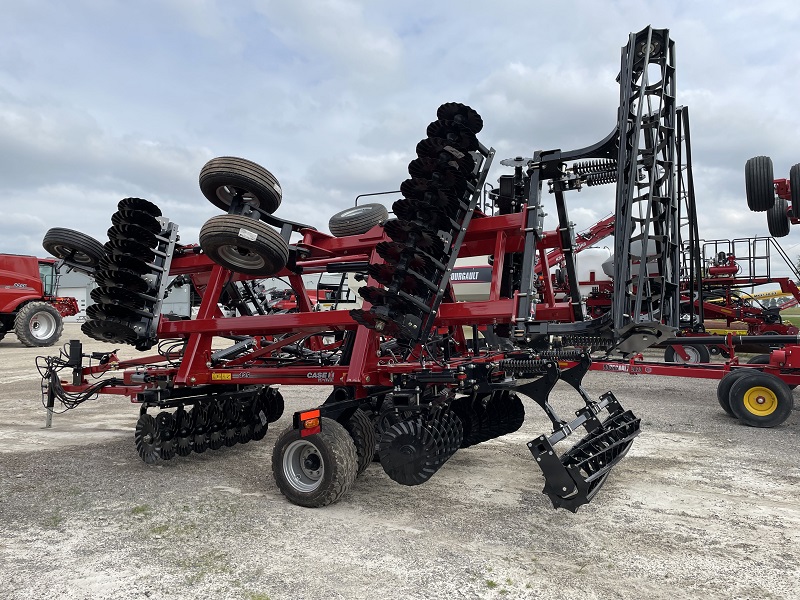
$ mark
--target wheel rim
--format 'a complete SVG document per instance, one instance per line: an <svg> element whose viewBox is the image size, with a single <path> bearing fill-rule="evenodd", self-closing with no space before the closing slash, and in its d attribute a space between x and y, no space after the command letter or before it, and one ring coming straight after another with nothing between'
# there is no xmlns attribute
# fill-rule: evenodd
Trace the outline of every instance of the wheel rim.
<svg viewBox="0 0 800 600"><path fill-rule="evenodd" d="M234 197L235 197L239 194L243 202L257 208L260 206L260 202L256 195L243 189L232 186L225 185L217 187L216 196L225 204L230 205Z"/></svg>
<svg viewBox="0 0 800 600"><path fill-rule="evenodd" d="M33 316L29 323L29 329L33 337L39 340L45 340L52 336L56 330L57 327L56 320L53 316L45 312L40 312Z"/></svg>
<svg viewBox="0 0 800 600"><path fill-rule="evenodd" d="M53 252L61 258L69 260L82 265L93 265L95 261L94 259L84 252L80 250L62 245L54 245Z"/></svg>
<svg viewBox="0 0 800 600"><path fill-rule="evenodd" d="M743 403L746 410L754 415L761 417L769 416L777 409L778 401L776 394L768 388L763 386L756 386L747 390L744 396Z"/></svg>
<svg viewBox="0 0 800 600"><path fill-rule="evenodd" d="M230 246L222 246L218 249L219 257L230 265L238 269L260 269L264 267L266 263L262 256L253 252L248 248L232 245Z"/></svg>
<svg viewBox="0 0 800 600"><path fill-rule="evenodd" d="M691 346L684 346L684 352L688 355L688 360L684 360L676 351L674 356L676 362L684 364L698 364L701 362L700 357L700 353L695 347Z"/></svg>
<svg viewBox="0 0 800 600"><path fill-rule="evenodd" d="M283 468L285 477L288 483L296 490L303 493L310 493L317 489L321 484L324 473L324 462L316 446L304 440L298 440L291 443L287 448L283 458Z"/></svg>

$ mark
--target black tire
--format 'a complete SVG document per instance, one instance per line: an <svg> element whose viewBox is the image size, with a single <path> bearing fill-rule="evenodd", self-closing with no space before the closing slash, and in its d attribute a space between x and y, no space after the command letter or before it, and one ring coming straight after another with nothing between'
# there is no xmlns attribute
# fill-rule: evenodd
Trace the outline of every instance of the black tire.
<svg viewBox="0 0 800 600"><path fill-rule="evenodd" d="M746 195L748 206L751 211L760 212L769 210L775 203L773 166L771 158L764 156L757 156L748 160L745 165L745 175Z"/></svg>
<svg viewBox="0 0 800 600"><path fill-rule="evenodd" d="M790 216L794 218L800 217L800 163L793 165L790 169L790 189L791 205Z"/></svg>
<svg viewBox="0 0 800 600"><path fill-rule="evenodd" d="M388 211L384 205L376 203L371 204L366 204L347 209L332 216L329 221L329 228L332 234L336 237L342 237L352 235L357 235L365 233L380 223L388 220Z"/></svg>
<svg viewBox="0 0 800 600"><path fill-rule="evenodd" d="M63 321L59 312L51 305L45 302L30 302L22 307L15 317L14 328L16 336L23 345L29 347L40 347L51 346L57 342L61 336L63 329Z"/></svg>
<svg viewBox="0 0 800 600"><path fill-rule="evenodd" d="M274 275L283 269L288 261L289 251L288 244L275 229L264 222L237 215L221 215L209 219L201 229L199 237L200 246L212 261L234 272L267 277Z"/></svg>
<svg viewBox="0 0 800 600"><path fill-rule="evenodd" d="M774 204L767 212L767 219L768 229L771 235L776 238L783 237L789 234L790 230L791 224L788 212L789 208L787 200L779 197L775 199Z"/></svg>
<svg viewBox="0 0 800 600"><path fill-rule="evenodd" d="M377 439L372 421L365 411L359 408L352 413L349 418L345 420L341 423L347 431L353 440L356 451L357 459L357 476L364 472L368 466L372 463L376 449Z"/></svg>
<svg viewBox="0 0 800 600"><path fill-rule="evenodd" d="M43 238L43 248L50 254L69 263L75 264L88 269L95 269L105 254L104 246L97 240L80 232L64 228L50 228Z"/></svg>
<svg viewBox="0 0 800 600"><path fill-rule="evenodd" d="M748 369L744 368L733 371L723 377L720 381L717 388L717 398L720 406L730 417L735 417L730 404L730 392L732 385L742 377L760 373L757 369Z"/></svg>
<svg viewBox="0 0 800 600"><path fill-rule="evenodd" d="M770 354L761 354L752 357L748 360L746 364L759 365L764 365L769 364L770 360Z"/></svg>
<svg viewBox="0 0 800 600"><path fill-rule="evenodd" d="M743 423L750 426L763 428L774 427L782 423L790 416L794 402L791 391L784 381L769 373L758 373L749 377L741 378L732 385L730 392L730 405L735 416Z"/></svg>
<svg viewBox="0 0 800 600"><path fill-rule="evenodd" d="M689 356L689 360L685 361L678 355L673 346L666 347L664 358L665 362L687 364L701 364L710 362L710 354L708 348L704 345L693 345L685 344L683 346L685 351Z"/></svg>
<svg viewBox="0 0 800 600"><path fill-rule="evenodd" d="M233 197L238 193L243 194L246 203L268 214L273 214L281 204L282 190L275 176L259 165L246 159L231 157L218 157L207 162L201 170L199 178L200 189L205 197L214 205L228 213Z"/></svg>
<svg viewBox="0 0 800 600"><path fill-rule="evenodd" d="M273 449L272 462L272 470L275 481L279 489L289 501L297 505L314 508L328 505L337 501L350 489L356 479L357 467L357 459L356 450L352 439L344 427L333 419L321 417L321 432L302 438L299 431L290 426L279 437Z"/></svg>

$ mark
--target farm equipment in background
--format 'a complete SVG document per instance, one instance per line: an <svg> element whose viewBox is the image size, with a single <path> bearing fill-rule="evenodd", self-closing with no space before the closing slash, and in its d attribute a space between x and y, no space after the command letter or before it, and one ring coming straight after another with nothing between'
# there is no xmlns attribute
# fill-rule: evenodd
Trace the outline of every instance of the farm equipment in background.
<svg viewBox="0 0 800 600"><path fill-rule="evenodd" d="M58 264L55 259L39 259L33 256L0 254L0 340L9 332L13 331L20 342L27 347L52 346L60 338L63 328L63 317L71 316L80 312L76 298L57 296Z"/></svg>
<svg viewBox="0 0 800 600"><path fill-rule="evenodd" d="M248 160L230 157L211 159L200 172L200 189L208 200L226 213L207 220L195 245L177 244L177 225L144 199L121 200L101 256L87 265L99 285L82 331L94 339L157 351L151 356L121 361L115 352L93 354L96 363L85 366L81 342L71 341L67 352L39 360L49 410L58 401L70 409L98 393L128 395L141 406L134 438L139 456L148 463L262 439L285 405L276 384L322 385L333 389L324 404L294 413L292 425L277 438L271 464L277 486L290 501L303 506L323 506L338 500L376 456L389 478L406 486L428 481L457 450L518 430L526 416L520 393L538 405L552 422L552 432L533 438L527 446L545 478L544 492L555 506L574 510L592 499L639 433L640 421L609 392L593 401L580 384L591 365L592 349L626 357L669 337L679 327L680 180L686 154L675 103L674 46L667 31L648 28L631 36L622 52L618 122L606 139L574 151L551 150L502 161L514 174L500 177L491 215L477 208L495 152L477 139L484 123L476 111L460 103L443 103L416 150L391 218L367 205L339 213L336 236L275 216L283 195L273 174ZM567 210L566 194L584 187L616 183L614 288L610 313L592 319L579 293L575 256L579 248ZM243 316L224 317L218 303L230 285L276 276L290 283L296 304L292 312L252 310ZM303 279L316 272L365 278L360 309L317 311ZM450 282L457 258L481 256L491 254L491 283L487 300L457 302ZM189 277L203 298L195 320L169 320L160 312L168 275ZM561 418L547 399L559 379L573 387L580 401L574 419ZM557 249L570 292L564 300L555 298L547 256ZM544 230L543 185L554 197L558 228ZM554 446L579 430L584 437L559 456ZM479 326L490 329L497 344L477 345ZM76 243L66 249L85 256L86 244ZM214 338L229 340L224 348L212 346Z"/></svg>

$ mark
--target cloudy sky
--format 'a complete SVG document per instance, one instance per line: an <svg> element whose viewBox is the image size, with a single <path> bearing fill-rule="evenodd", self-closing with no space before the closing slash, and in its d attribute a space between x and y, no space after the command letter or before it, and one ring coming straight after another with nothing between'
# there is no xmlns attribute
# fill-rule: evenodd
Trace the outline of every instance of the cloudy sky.
<svg viewBox="0 0 800 600"><path fill-rule="evenodd" d="M707 239L767 235L766 215L750 213L745 203L743 165L752 155L771 155L777 177L788 177L790 165L800 162L800 42L800 4L796 0L673 2L606 0L546 2L535 1L233 0L71 0L67 2L3 0L0 35L0 252L42 254L41 239L49 227L74 228L104 241L117 200L127 196L147 197L180 227L182 242L194 242L204 221L220 212L201 195L196 179L203 164L215 156L240 156L261 164L276 175L285 193L278 215L326 230L329 216L352 205L357 194L397 189L438 105L451 100L470 104L484 117L483 144L497 148L497 159L530 154L536 149L574 149L599 141L615 126L620 52L630 33L647 25L668 29L676 44L678 103L689 106L701 236ZM571 217L581 229L612 211L611 189L595 188L570 197ZM793 258L800 254L800 227L795 227L782 244ZM496 163L489 181L510 171Z"/></svg>

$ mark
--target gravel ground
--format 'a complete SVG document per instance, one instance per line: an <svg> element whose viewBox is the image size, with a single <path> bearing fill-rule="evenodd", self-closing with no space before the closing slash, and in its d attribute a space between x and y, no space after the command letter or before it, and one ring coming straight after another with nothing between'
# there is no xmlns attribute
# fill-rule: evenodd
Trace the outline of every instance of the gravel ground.
<svg viewBox="0 0 800 600"><path fill-rule="evenodd" d="M800 530L800 476L797 411L778 429L752 429L726 416L716 403L716 381L591 372L583 382L593 397L612 389L623 405L642 417L642 433L592 503L574 513L553 510L541 489L544 482L524 443L548 429L548 421L533 403L526 401L527 420L519 432L458 452L427 484L411 487L398 486L373 464L339 503L322 509L304 509L288 503L276 488L270 472L271 447L293 411L314 406L326 396L328 388L283 386L287 412L262 441L147 466L135 454L132 431L139 411L122 397L103 396L55 418L52 429L46 429L34 356L58 350L24 348L10 335L0 345L0 597L12 599L239 598L252 600L302 598L671 598L799 598ZM560 383L552 397L556 408L567 412L580 406L576 395ZM109 348L82 336L77 325L67 324L63 339L82 338L87 351ZM129 358L138 353L126 347L120 357Z"/></svg>

